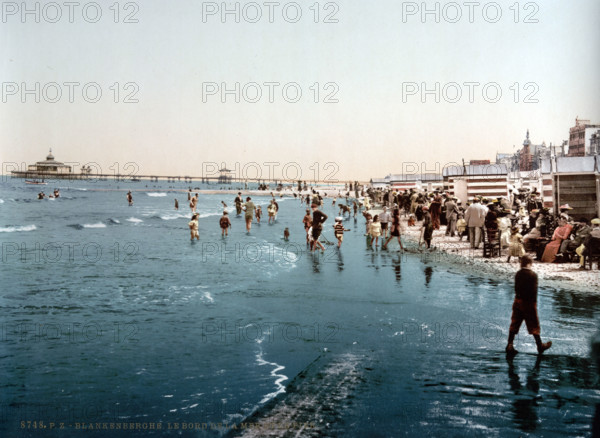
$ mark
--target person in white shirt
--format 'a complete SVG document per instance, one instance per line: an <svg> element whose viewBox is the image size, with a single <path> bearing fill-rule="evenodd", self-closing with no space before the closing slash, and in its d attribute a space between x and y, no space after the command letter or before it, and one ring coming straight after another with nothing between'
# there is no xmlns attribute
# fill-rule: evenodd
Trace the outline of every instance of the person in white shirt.
<svg viewBox="0 0 600 438"><path fill-rule="evenodd" d="M487 208L481 204L481 199L477 196L471 205L467 209L465 213L465 220L468 228L470 244L471 248L477 249L481 243L484 223L487 212Z"/></svg>
<svg viewBox="0 0 600 438"><path fill-rule="evenodd" d="M388 224L391 217L388 211L386 206L383 207L383 211L379 216L379 220L381 224L381 227L383 239L387 239L388 229Z"/></svg>

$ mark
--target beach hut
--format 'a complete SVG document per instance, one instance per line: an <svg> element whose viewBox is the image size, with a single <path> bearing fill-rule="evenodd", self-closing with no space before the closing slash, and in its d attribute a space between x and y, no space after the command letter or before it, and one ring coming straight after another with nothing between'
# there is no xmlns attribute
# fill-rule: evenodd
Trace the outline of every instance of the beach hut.
<svg viewBox="0 0 600 438"><path fill-rule="evenodd" d="M508 189L509 185L508 176L508 169L506 164L490 164L488 165L453 165L445 167L442 172L445 189L460 199L472 201L475 196L491 198L508 197Z"/></svg>
<svg viewBox="0 0 600 438"><path fill-rule="evenodd" d="M573 209L569 211L570 216L577 218L584 217L588 219L600 216L600 155L591 156L565 157L558 157L554 160L548 160L543 163L543 169L548 172L542 177L545 200L549 187L547 183L550 178L552 186L552 201L555 214L561 205L567 204Z"/></svg>
<svg viewBox="0 0 600 438"><path fill-rule="evenodd" d="M554 205L552 170L553 168L552 163L556 161L554 159L548 159L542 160L541 167L541 185L542 187L540 192L542 196L542 201L545 208L553 209Z"/></svg>
<svg viewBox="0 0 600 438"><path fill-rule="evenodd" d="M391 188L400 191L410 190L410 189L431 191L437 188L442 189L443 185L443 180L442 175L433 173L427 174L395 174L389 176L389 183Z"/></svg>
<svg viewBox="0 0 600 438"><path fill-rule="evenodd" d="M374 189L384 189L388 188L389 184L389 180L386 178L372 178L370 181L370 186Z"/></svg>

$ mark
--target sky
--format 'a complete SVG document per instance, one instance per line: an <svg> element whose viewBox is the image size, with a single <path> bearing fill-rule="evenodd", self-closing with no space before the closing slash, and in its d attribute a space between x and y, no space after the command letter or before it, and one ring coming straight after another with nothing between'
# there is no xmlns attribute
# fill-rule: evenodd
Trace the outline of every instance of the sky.
<svg viewBox="0 0 600 438"><path fill-rule="evenodd" d="M144 0L136 2L2 2L0 29L0 76L2 80L2 102L0 106L0 156L4 173L45 158L50 147L57 160L73 163L76 172L85 162L102 171L154 175L215 176L222 165L234 171L236 177L289 179L366 180L417 168L423 173L439 170L449 163L475 159L495 160L496 152L515 152L521 145L529 128L533 144L561 144L578 117L600 123L600 26L600 2L594 0L527 2L406 2L381 0L376 2L217 2Z"/></svg>

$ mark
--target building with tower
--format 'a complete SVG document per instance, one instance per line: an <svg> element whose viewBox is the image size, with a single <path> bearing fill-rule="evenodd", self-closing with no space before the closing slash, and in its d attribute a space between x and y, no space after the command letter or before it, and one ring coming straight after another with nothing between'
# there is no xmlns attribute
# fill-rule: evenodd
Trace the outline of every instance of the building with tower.
<svg viewBox="0 0 600 438"><path fill-rule="evenodd" d="M595 155L597 152L592 151L591 142L592 136L600 131L600 124L591 124L589 120L585 120L576 118L575 122L575 126L570 128L570 131L568 147L568 156L572 157L579 156Z"/></svg>

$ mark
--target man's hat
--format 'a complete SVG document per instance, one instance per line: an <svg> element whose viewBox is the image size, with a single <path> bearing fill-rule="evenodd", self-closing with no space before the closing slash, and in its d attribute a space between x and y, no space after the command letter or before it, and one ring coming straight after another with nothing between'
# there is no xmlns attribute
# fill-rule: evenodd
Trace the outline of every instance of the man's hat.
<svg viewBox="0 0 600 438"><path fill-rule="evenodd" d="M339 216L335 218L336 223L337 222L341 222L343 219L343 218Z"/></svg>
<svg viewBox="0 0 600 438"><path fill-rule="evenodd" d="M567 204L564 204L559 207L560 210L572 210L573 208L569 206L568 202Z"/></svg>
<svg viewBox="0 0 600 438"><path fill-rule="evenodd" d="M599 218L595 218L591 220L591 224L594 225L600 225L600 220Z"/></svg>

